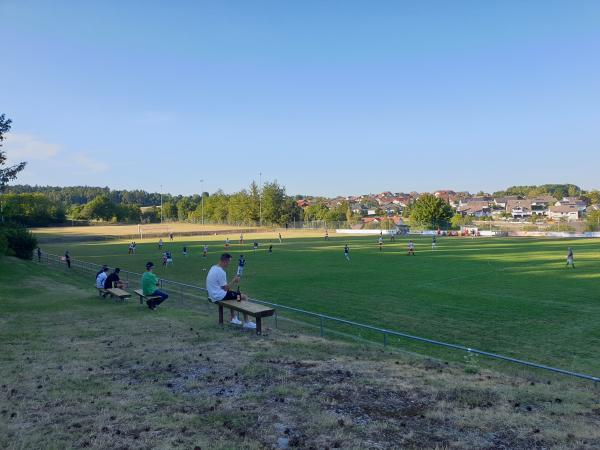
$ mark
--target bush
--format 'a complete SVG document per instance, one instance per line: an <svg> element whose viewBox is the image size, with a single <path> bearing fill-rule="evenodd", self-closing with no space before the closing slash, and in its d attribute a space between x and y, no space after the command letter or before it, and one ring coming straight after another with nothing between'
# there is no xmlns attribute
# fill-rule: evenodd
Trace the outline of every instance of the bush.
<svg viewBox="0 0 600 450"><path fill-rule="evenodd" d="M23 227L18 225L3 225L0 229L0 250L4 249L4 254L11 256L15 256L22 259L32 259L34 250L37 246L37 240L30 231Z"/></svg>

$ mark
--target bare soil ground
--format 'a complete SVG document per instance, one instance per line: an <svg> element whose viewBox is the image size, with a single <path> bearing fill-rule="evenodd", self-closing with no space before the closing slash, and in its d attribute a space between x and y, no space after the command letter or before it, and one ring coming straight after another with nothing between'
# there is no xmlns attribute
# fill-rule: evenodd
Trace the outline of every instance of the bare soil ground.
<svg viewBox="0 0 600 450"><path fill-rule="evenodd" d="M41 243L68 242L80 242L109 239L136 240L135 242L156 241L161 237L166 240L169 233L173 233L175 237L201 235L205 236L218 235L221 241L227 235L233 242L237 242L242 231L246 241L253 236L266 236L275 239L278 232L266 227L255 227L247 226L241 227L230 225L208 225L185 223L166 223L162 224L150 224L141 226L142 238L140 238L140 230L137 225L101 225L36 228L31 229ZM301 230L286 230L282 232L288 237L323 236L323 231Z"/></svg>
<svg viewBox="0 0 600 450"><path fill-rule="evenodd" d="M215 310L208 314L204 305L185 305L170 299L153 312L133 301L124 305L101 299L82 281L63 281L59 275L35 264L6 259L0 263L0 343L0 449L51 448L143 449L160 448L209 449L333 448L354 449L476 448L481 449L600 449L600 390L589 383L545 378L536 372L521 378L484 370L465 371L464 366L385 352L377 348L270 329L261 338L233 326L217 327Z"/></svg>

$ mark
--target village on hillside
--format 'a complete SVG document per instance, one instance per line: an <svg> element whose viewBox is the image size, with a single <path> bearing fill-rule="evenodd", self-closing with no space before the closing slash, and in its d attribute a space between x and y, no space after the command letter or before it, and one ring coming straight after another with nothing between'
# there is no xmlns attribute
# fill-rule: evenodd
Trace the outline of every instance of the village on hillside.
<svg viewBox="0 0 600 450"><path fill-rule="evenodd" d="M526 223L539 224L565 223L572 224L583 221L591 211L600 211L600 204L594 203L582 196L570 196L559 198L548 195L531 196L517 195L496 196L491 194L472 195L467 192L457 192L450 190L433 191L434 196L447 202L454 210L456 214L466 219L484 221L500 221L508 223L522 224ZM298 206L303 209L318 203L324 204L329 209L338 208L346 202L353 214L361 218L353 227L358 228L374 226L379 227L382 223L390 222L399 227L407 221L410 207L423 193L412 192L408 193L394 193L386 191L380 193L327 199L320 197L307 197L296 201Z"/></svg>

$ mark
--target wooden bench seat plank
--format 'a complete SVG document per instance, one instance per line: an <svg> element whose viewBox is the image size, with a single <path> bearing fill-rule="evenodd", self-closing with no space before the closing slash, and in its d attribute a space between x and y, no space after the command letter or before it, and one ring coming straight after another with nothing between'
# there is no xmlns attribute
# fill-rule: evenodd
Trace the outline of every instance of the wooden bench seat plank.
<svg viewBox="0 0 600 450"><path fill-rule="evenodd" d="M226 301L217 302L224 306L239 312L246 313L252 316L256 317L258 316L263 317L272 316L275 310L273 308L259 304L246 301L239 302L236 300L226 300Z"/></svg>
<svg viewBox="0 0 600 450"><path fill-rule="evenodd" d="M122 289L118 288L112 288L107 290L108 293L113 297L115 297L121 300L123 300L127 299L131 297L130 293Z"/></svg>
<svg viewBox="0 0 600 450"><path fill-rule="evenodd" d="M243 313L254 317L256 321L256 334L262 334L262 318L274 315L275 310L273 308L259 304L246 301L226 300L217 302L219 313L219 324L223 325L223 308L228 308L231 310Z"/></svg>
<svg viewBox="0 0 600 450"><path fill-rule="evenodd" d="M142 290L140 289L136 289L138 290L134 290L135 294L139 296L140 305L141 304L143 304L143 299L150 300L157 300L161 298L160 296L150 296L144 295Z"/></svg>

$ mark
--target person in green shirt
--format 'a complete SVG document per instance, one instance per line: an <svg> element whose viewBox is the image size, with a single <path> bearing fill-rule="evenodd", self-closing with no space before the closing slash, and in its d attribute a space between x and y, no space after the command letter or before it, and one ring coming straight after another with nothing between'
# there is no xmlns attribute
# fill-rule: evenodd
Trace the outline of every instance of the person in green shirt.
<svg viewBox="0 0 600 450"><path fill-rule="evenodd" d="M156 288L159 284L159 280L153 272L154 264L153 262L147 262L146 267L146 272L142 276L141 282L143 294L146 296L157 296L161 298L157 300L147 300L146 303L149 309L153 310L161 303L168 298L168 294L167 294Z"/></svg>

